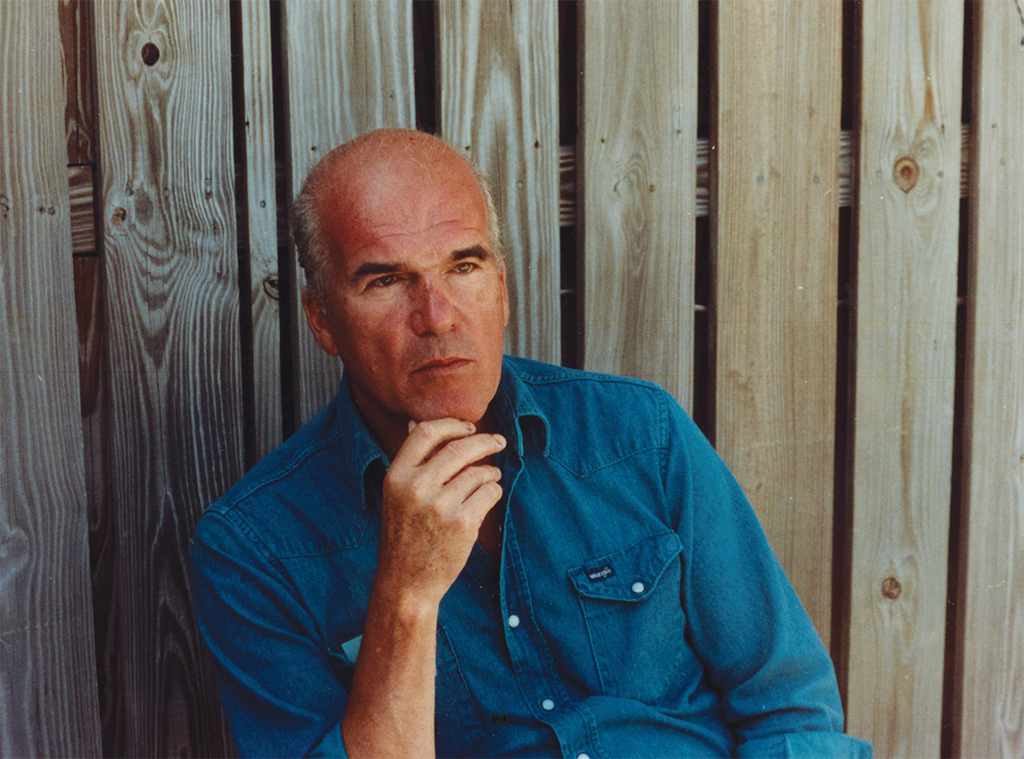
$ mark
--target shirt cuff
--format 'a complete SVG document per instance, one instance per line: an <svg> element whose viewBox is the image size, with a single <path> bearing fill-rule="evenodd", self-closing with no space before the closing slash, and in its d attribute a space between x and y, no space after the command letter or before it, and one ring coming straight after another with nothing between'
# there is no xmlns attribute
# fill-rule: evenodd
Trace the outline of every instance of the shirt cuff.
<svg viewBox="0 0 1024 759"><path fill-rule="evenodd" d="M834 732L810 732L794 733L753 740L741 744L737 749L737 758L749 759L774 757L784 759L872 759L872 747L869 743L845 734Z"/></svg>

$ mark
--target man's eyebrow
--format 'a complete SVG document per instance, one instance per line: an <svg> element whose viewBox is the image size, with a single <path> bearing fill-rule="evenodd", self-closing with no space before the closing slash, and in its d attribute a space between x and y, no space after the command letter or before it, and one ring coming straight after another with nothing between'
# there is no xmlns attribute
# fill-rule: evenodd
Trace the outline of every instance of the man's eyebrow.
<svg viewBox="0 0 1024 759"><path fill-rule="evenodd" d="M482 245L476 245L469 248L453 252L449 259L453 262L457 262L469 258L476 258L484 261L489 260L494 258L493 254Z"/></svg>
<svg viewBox="0 0 1024 759"><path fill-rule="evenodd" d="M351 281L356 282L366 277L406 272L409 268L405 263L381 261L382 262L365 262L358 267L351 276ZM491 260L495 257L488 249L481 245L475 245L465 249L454 251L449 257L449 262L454 263L468 259L474 258L484 261Z"/></svg>
<svg viewBox="0 0 1024 759"><path fill-rule="evenodd" d="M395 262L367 262L360 265L351 276L351 281L357 281L365 277L386 274L405 272L407 268L406 264Z"/></svg>

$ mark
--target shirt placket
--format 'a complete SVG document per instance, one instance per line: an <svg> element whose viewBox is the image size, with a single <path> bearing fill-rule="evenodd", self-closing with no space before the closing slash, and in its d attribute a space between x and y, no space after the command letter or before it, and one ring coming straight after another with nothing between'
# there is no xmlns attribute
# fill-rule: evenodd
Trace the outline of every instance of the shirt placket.
<svg viewBox="0 0 1024 759"><path fill-rule="evenodd" d="M522 556L512 520L506 518L501 579L501 602L506 643L516 679L524 699L536 719L552 728L556 734L564 756L568 759L588 759L605 755L599 745L595 719L588 709L570 699L558 672L551 652L537 623Z"/></svg>

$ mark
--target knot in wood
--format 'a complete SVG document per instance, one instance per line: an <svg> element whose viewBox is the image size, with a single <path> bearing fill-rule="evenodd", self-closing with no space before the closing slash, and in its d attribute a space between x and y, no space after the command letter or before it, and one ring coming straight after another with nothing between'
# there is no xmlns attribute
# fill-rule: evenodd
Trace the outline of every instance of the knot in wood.
<svg viewBox="0 0 1024 759"><path fill-rule="evenodd" d="M280 296L279 289L279 279L277 274L269 274L263 281L263 289L267 296L275 300L279 300Z"/></svg>
<svg viewBox="0 0 1024 759"><path fill-rule="evenodd" d="M142 46L141 55L143 62L148 66L153 66L158 62L160 55L159 49L153 42L148 42Z"/></svg>
<svg viewBox="0 0 1024 759"><path fill-rule="evenodd" d="M902 588L901 584L897 578L893 576L889 576L884 578L881 589L883 596L890 600L897 600L900 596L902 592Z"/></svg>
<svg viewBox="0 0 1024 759"><path fill-rule="evenodd" d="M119 207L113 211L110 222L114 227L119 227L123 226L126 220L127 214L126 209Z"/></svg>
<svg viewBox="0 0 1024 759"><path fill-rule="evenodd" d="M906 156L897 160L894 166L893 173L893 178L896 183L905 193L909 193L917 184L920 174L920 168L914 159Z"/></svg>

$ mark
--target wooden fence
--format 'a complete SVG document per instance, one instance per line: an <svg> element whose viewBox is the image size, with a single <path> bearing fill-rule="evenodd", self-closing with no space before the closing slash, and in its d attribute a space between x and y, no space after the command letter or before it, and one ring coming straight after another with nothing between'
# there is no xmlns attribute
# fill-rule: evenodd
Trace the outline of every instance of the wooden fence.
<svg viewBox="0 0 1024 759"><path fill-rule="evenodd" d="M296 272L283 209L309 168L328 148L373 126L418 125L448 138L490 172L505 221L513 314L506 345L513 354L658 380L689 408L738 477L837 665L850 733L873 741L878 757L1024 757L1024 15L1017 0L720 0L552 1L269 0L3 0L0 20L0 756L222 756L232 750L189 609L186 567L189 536L203 509L335 392L341 368L315 349L296 313Z"/></svg>

